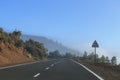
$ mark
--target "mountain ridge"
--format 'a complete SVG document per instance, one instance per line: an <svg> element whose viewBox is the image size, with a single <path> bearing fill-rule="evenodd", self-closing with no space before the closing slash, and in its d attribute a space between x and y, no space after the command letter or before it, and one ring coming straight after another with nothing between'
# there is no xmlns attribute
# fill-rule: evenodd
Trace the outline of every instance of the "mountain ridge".
<svg viewBox="0 0 120 80"><path fill-rule="evenodd" d="M79 52L75 50L69 48L63 45L62 44L55 41L51 39L46 38L48 37L41 36L37 36L24 34L21 36L21 39L24 41L31 39L32 39L39 42L44 44L44 46L48 49L48 53L49 52L57 50L64 54L67 52L73 53L74 54L78 54Z"/></svg>

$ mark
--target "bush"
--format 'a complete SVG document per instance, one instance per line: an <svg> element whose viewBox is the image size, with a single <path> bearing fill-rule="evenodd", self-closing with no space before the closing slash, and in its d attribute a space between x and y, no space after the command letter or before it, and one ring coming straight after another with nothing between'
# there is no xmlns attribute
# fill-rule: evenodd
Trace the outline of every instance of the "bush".
<svg viewBox="0 0 120 80"><path fill-rule="evenodd" d="M27 42L26 40L24 47L26 50L27 51L30 53L32 54L30 55L34 55L33 56L38 58L41 59L44 57L46 57L47 53L46 55L46 51L47 51L43 44L35 41L31 39L30 38Z"/></svg>

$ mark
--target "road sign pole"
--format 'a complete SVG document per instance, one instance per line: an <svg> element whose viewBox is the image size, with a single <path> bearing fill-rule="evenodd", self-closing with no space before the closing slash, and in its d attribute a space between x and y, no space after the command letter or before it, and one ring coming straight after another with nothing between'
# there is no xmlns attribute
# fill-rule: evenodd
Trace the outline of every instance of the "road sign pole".
<svg viewBox="0 0 120 80"><path fill-rule="evenodd" d="M97 62L96 57L96 48L100 47L99 46L96 40L95 40L92 45L93 48L95 48L95 53L94 60L95 64Z"/></svg>
<svg viewBox="0 0 120 80"><path fill-rule="evenodd" d="M95 48L95 60L94 58L96 64L96 46Z"/></svg>

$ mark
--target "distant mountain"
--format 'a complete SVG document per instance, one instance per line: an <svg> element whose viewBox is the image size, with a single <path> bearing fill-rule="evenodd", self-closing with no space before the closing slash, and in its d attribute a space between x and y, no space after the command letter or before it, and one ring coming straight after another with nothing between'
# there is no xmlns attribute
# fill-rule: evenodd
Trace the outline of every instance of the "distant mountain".
<svg viewBox="0 0 120 80"><path fill-rule="evenodd" d="M78 54L78 51L70 49L71 48L68 48L61 44L52 40L42 36L38 36L28 35L23 35L20 37L24 40L23 41L29 40L27 39L32 39L39 42L44 44L44 46L48 49L49 53L51 51L59 50L61 53L65 54L63 53L70 52L74 54Z"/></svg>

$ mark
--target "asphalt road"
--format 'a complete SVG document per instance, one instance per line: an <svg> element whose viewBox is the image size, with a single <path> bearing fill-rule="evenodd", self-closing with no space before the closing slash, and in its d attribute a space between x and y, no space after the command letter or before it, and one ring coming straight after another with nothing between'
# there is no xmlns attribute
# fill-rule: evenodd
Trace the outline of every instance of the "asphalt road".
<svg viewBox="0 0 120 80"><path fill-rule="evenodd" d="M89 72L81 66L77 64L71 60L67 59L61 59L57 60L52 60L44 62L39 62L32 64L20 66L15 67L11 68L1 69L0 72L0 80L99 80L98 78Z"/></svg>

